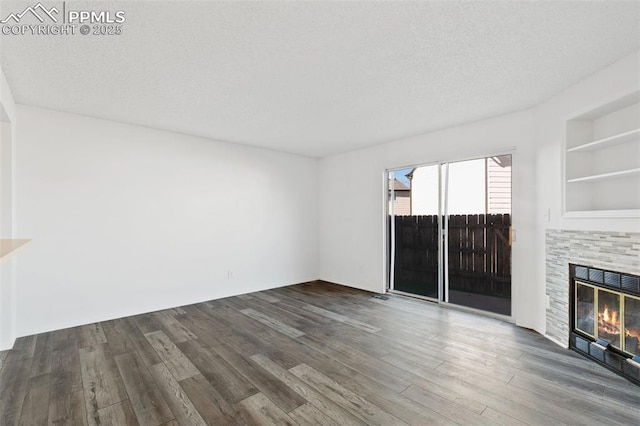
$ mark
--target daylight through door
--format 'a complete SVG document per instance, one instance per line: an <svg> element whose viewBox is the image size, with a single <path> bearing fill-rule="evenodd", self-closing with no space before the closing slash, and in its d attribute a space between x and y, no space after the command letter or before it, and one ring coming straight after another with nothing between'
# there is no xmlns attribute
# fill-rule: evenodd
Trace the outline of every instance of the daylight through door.
<svg viewBox="0 0 640 426"><path fill-rule="evenodd" d="M389 290L508 316L511 316L511 242L512 158L509 154L464 161L392 170L388 172Z"/></svg>

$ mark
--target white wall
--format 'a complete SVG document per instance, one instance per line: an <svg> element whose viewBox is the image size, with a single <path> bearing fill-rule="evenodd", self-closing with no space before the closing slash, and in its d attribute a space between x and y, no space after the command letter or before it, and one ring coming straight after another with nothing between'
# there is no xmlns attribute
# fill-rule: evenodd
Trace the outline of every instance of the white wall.
<svg viewBox="0 0 640 426"><path fill-rule="evenodd" d="M571 219L562 217L562 176L563 158L562 154L566 128L566 119L608 102L619 96L640 88L640 51L637 51L575 85L538 106L533 110L536 124L536 133L535 137L536 151L535 173L536 177L536 203L535 207L536 227L536 251L535 288L544 297L545 285L545 229L552 229L609 231L614 232L640 232L640 218L588 218ZM544 317L545 313L543 308L537 314ZM626 196L621 190L620 196Z"/></svg>
<svg viewBox="0 0 640 426"><path fill-rule="evenodd" d="M513 288L514 318L519 325L534 328L544 327L544 317L538 319L535 314L543 301L543 295L538 297L533 289L534 261L534 209L535 191L532 113L528 111L503 116L386 144L325 158L320 161L319 180L320 229L319 254L319 271L321 279L376 292L383 292L386 286L386 254L384 228L385 218L384 169L420 164L461 160L500 154L514 150L514 199L513 218L518 240L513 244Z"/></svg>
<svg viewBox="0 0 640 426"><path fill-rule="evenodd" d="M0 239L9 239L13 237L14 223L14 211L15 161L14 150L16 137L13 124L15 120L15 102L2 69L0 67ZM17 259L11 258L0 263L0 350L12 348L16 335L16 280L15 274Z"/></svg>
<svg viewBox="0 0 640 426"><path fill-rule="evenodd" d="M29 248L21 253L18 275L18 335L24 335L317 279L317 160L309 158L246 147L42 109L18 106L19 133L17 159L18 231L34 240Z"/></svg>
<svg viewBox="0 0 640 426"><path fill-rule="evenodd" d="M6 120L10 122L14 121L16 113L16 106L14 98L7 81L3 71L0 66L0 101L4 110L6 114Z"/></svg>
<svg viewBox="0 0 640 426"><path fill-rule="evenodd" d="M577 114L599 106L627 93L640 88L640 50L632 54L604 69L548 100L534 109L536 124L536 145L537 211L538 225L543 228L587 230L640 232L640 218L601 219L571 219L562 217L562 155L567 119ZM551 213L550 221L546 221L547 208Z"/></svg>
<svg viewBox="0 0 640 426"><path fill-rule="evenodd" d="M12 208L12 194L13 196L12 185L13 159L12 152L13 150L12 123L9 121L0 120L0 238L10 238L12 234L12 225L13 221Z"/></svg>

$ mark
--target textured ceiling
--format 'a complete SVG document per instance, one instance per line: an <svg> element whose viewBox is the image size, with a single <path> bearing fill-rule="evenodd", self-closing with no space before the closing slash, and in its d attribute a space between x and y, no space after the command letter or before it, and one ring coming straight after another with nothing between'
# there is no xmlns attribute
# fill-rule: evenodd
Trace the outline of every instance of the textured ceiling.
<svg viewBox="0 0 640 426"><path fill-rule="evenodd" d="M531 107L640 47L640 2L597 2L198 2L194 1L98 2L66 1L66 8L126 10L122 36L0 36L1 63L17 102L228 141L319 157ZM1 18L32 3L0 2ZM62 3L43 1L46 6Z"/></svg>

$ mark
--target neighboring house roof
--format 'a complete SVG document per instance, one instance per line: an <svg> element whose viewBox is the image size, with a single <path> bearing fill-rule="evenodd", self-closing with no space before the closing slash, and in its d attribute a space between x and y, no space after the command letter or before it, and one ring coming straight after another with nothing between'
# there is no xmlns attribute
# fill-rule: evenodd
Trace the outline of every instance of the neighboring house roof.
<svg viewBox="0 0 640 426"><path fill-rule="evenodd" d="M415 172L416 168L414 168L416 167L412 168L410 172L405 175L410 181L413 177L413 173Z"/></svg>
<svg viewBox="0 0 640 426"><path fill-rule="evenodd" d="M398 180L399 179L394 179L394 191L410 191L410 188L406 185Z"/></svg>

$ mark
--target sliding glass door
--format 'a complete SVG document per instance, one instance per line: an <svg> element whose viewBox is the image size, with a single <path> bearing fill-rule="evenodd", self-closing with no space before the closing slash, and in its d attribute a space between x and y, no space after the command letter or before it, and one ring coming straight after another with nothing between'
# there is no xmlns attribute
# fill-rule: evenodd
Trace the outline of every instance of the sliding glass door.
<svg viewBox="0 0 640 426"><path fill-rule="evenodd" d="M438 164L390 171L388 175L389 187L389 224L392 262L390 267L392 289L396 291L438 300L440 296L440 228L439 171Z"/></svg>
<svg viewBox="0 0 640 426"><path fill-rule="evenodd" d="M446 257L444 281L445 294L444 301L454 304L508 316L511 316L511 243L510 239L511 219L511 155L498 156L450 163L443 165L443 173L446 187L444 211L444 222L446 238Z"/></svg>
<svg viewBox="0 0 640 426"><path fill-rule="evenodd" d="M511 154L470 160L393 170L388 172L389 189L389 290L508 316L511 316L511 181L512 169Z"/></svg>

